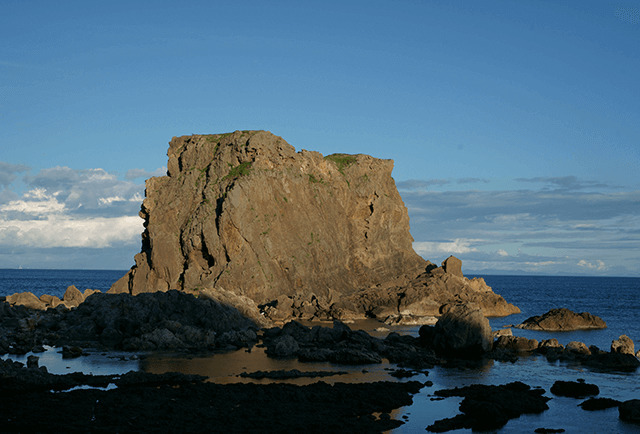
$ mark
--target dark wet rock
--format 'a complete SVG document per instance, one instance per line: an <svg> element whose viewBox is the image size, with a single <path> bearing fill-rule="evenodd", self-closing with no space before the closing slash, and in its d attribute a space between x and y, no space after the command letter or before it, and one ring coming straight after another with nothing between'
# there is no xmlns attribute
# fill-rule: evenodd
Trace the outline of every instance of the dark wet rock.
<svg viewBox="0 0 640 434"><path fill-rule="evenodd" d="M534 413L540 413L548 409L546 402L551 399L542 395L546 392L542 389L532 389L526 384L520 382L509 383L509 384L496 386L490 385L474 385L460 388L440 390L434 393L438 396L460 396L465 397L460 405L461 414L452 418L439 420L426 429L431 432L444 432L455 429L494 430L501 428L511 419L516 418L523 414Z"/></svg>
<svg viewBox="0 0 640 434"><path fill-rule="evenodd" d="M554 383L550 390L554 395L577 398L585 398L585 397L599 394L599 389L597 385L586 383L582 379L575 382L571 381L559 381L554 382Z"/></svg>
<svg viewBox="0 0 640 434"><path fill-rule="evenodd" d="M552 339L543 340L539 343L538 348L539 351L543 352L549 349L564 349L564 346L560 344L558 340L555 338L550 338Z"/></svg>
<svg viewBox="0 0 640 434"><path fill-rule="evenodd" d="M524 337L508 336L501 336L494 342L493 349L504 349L513 351L518 352L531 352L537 349L539 345L537 340L533 339L529 339Z"/></svg>
<svg viewBox="0 0 640 434"><path fill-rule="evenodd" d="M634 347L634 343L632 339L625 335L621 335L617 340L613 340L611 346L611 353L619 353L626 354L635 355Z"/></svg>
<svg viewBox="0 0 640 434"><path fill-rule="evenodd" d="M267 355L274 357L295 357L304 362L329 362L341 364L374 364L381 363L383 358L387 358L391 362L418 369L431 368L436 361L433 351L419 345L419 340L410 336L401 336L395 333L390 333L385 339L375 338L361 330L351 330L345 323L335 320L332 328L317 326L307 327L295 321L290 321L281 328L275 327L264 331L263 339Z"/></svg>
<svg viewBox="0 0 640 434"><path fill-rule="evenodd" d="M290 335L286 334L279 336L273 340L272 344L268 346L266 351L267 355L272 357L283 358L295 357L300 349L299 345L295 338Z"/></svg>
<svg viewBox="0 0 640 434"><path fill-rule="evenodd" d="M52 375L37 369L27 369L14 362L0 360L0 415L3 431L14 432L211 432L289 432L385 432L403 424L387 416L373 417L373 413L388 414L393 410L412 403L412 396L424 386L417 382L387 382L356 384L328 384L320 382L305 386L286 384L233 384L223 385L205 382L203 377L171 373L160 375L132 372L119 376L95 376L80 374ZM105 388L109 383L118 387L112 390L67 390L80 385ZM34 417L34 402L38 407L38 417ZM51 394L50 390L66 392Z"/></svg>
<svg viewBox="0 0 640 434"><path fill-rule="evenodd" d="M616 353L608 353L604 352L602 353L594 354L582 361L583 365L601 370L607 370L627 372L631 372L636 371L639 366L640 368L640 360L636 357L630 354Z"/></svg>
<svg viewBox="0 0 640 434"><path fill-rule="evenodd" d="M27 359L27 364L25 365L29 368L38 368L39 362L39 357L33 355L29 355Z"/></svg>
<svg viewBox="0 0 640 434"><path fill-rule="evenodd" d="M640 424L640 399L634 399L622 402L619 406L619 418L624 421L633 423Z"/></svg>
<svg viewBox="0 0 640 434"><path fill-rule="evenodd" d="M304 378L315 378L332 376L345 375L349 373L345 371L302 371L295 369L290 370L264 371L258 371L247 373L243 373L239 374L239 377L257 379L273 379L278 380Z"/></svg>
<svg viewBox="0 0 640 434"><path fill-rule="evenodd" d="M424 372L416 371L417 370L398 369L394 369L389 372L389 376L390 375L396 378L410 378L420 374Z"/></svg>
<svg viewBox="0 0 640 434"><path fill-rule="evenodd" d="M64 358L68 359L81 357L84 353L82 348L75 346L64 346L62 350L62 358Z"/></svg>
<svg viewBox="0 0 640 434"><path fill-rule="evenodd" d="M631 354L627 354L615 352L605 352L593 345L587 348L586 344L579 342L570 342L565 349L561 346L555 346L555 342L540 345L536 352L544 355L550 363L559 361L571 364L578 364L588 368L603 371L634 372L640 365L640 360Z"/></svg>
<svg viewBox="0 0 640 434"><path fill-rule="evenodd" d="M477 357L492 349L492 334L489 322L477 305L471 304L455 304L447 307L446 311L438 321L431 331L420 332L426 341L431 336L431 346L438 352L448 356L465 357Z"/></svg>
<svg viewBox="0 0 640 434"><path fill-rule="evenodd" d="M565 308L553 309L546 313L540 316L534 316L527 319L521 324L514 327L531 330L556 331L566 331L592 329L601 329L606 328L606 323L600 318L587 312L577 313Z"/></svg>
<svg viewBox="0 0 640 434"><path fill-rule="evenodd" d="M590 398L578 405L584 410L589 411L594 411L606 409L616 407L618 407L621 402L610 398Z"/></svg>
<svg viewBox="0 0 640 434"><path fill-rule="evenodd" d="M546 434L563 433L566 431L565 430L561 428L557 429L549 428L538 428L533 432L540 434Z"/></svg>
<svg viewBox="0 0 640 434"><path fill-rule="evenodd" d="M23 354L44 344L61 347L70 346L111 350L143 351L162 350L189 351L209 351L253 346L257 340L257 325L234 308L205 297L197 297L180 291L170 291L165 293L141 294L135 297L125 294L111 294L93 293L77 307L70 310L64 307L35 312L22 306L11 306L5 303L0 305L4 314L0 318L0 351Z"/></svg>

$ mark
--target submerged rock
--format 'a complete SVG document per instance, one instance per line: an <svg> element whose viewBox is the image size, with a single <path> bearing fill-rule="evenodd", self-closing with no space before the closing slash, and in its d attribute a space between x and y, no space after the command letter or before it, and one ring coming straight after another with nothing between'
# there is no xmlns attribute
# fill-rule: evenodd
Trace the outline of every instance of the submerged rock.
<svg viewBox="0 0 640 434"><path fill-rule="evenodd" d="M575 382L569 381L559 381L554 382L554 383L550 390L554 394L558 396L563 396L577 398L585 398L585 397L599 394L599 389L597 385L586 383L582 379Z"/></svg>
<svg viewBox="0 0 640 434"><path fill-rule="evenodd" d="M534 316L527 319L521 324L514 326L523 329L549 331L567 331L591 329L601 329L606 328L606 323L600 318L587 312L577 313L565 308L553 309L541 316Z"/></svg>
<svg viewBox="0 0 640 434"><path fill-rule="evenodd" d="M589 411L596 411L620 406L620 401L609 398L590 398L578 405L584 410Z"/></svg>

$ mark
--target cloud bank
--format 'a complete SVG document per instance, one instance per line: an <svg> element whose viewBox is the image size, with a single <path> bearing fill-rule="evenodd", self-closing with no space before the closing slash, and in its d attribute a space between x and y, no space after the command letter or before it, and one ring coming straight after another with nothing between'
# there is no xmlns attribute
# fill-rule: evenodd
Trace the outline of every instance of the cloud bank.
<svg viewBox="0 0 640 434"><path fill-rule="evenodd" d="M409 210L415 250L427 259L438 262L453 254L461 258L466 269L475 272L494 273L581 274L639 276L640 252L637 247L640 243L640 191L623 191L619 188L570 176L560 177L521 179L514 181L538 187L534 189L447 191L443 184L413 180L398 183L399 190ZM438 191L431 191L438 185Z"/></svg>
<svg viewBox="0 0 640 434"><path fill-rule="evenodd" d="M32 175L29 167L0 162L0 264L0 268L24 265L34 268L38 267L37 261L45 261L48 268L70 268L64 252L72 253L73 257L86 267L82 259L97 256L91 251L104 252L104 261L95 262L90 268L126 268L139 248L141 234L143 230L143 221L138 214L144 195L144 186L141 179L149 175L163 174L167 171L164 167L154 171L136 169L121 179L116 175L99 168L78 170L60 166L43 169ZM17 180L23 183L23 192L17 191Z"/></svg>

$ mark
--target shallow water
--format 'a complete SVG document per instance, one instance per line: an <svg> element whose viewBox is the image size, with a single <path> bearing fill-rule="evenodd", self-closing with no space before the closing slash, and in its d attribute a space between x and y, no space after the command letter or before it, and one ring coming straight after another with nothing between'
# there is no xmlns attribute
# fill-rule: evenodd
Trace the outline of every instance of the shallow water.
<svg viewBox="0 0 640 434"><path fill-rule="evenodd" d="M604 373L547 361L541 357L522 358L516 363L490 362L478 369L449 369L436 367L426 376L422 374L406 380L396 380L386 369L396 367L388 364L360 366L344 366L319 363L301 363L294 360L278 360L267 358L262 349L254 347L250 354L244 350L204 357L188 357L165 354L151 354L141 360L130 360L132 354L120 353L115 354L97 353L75 359L62 359L58 349L53 348L37 355L50 372L60 374L75 372L118 375L134 369L157 373L173 371L203 375L218 383L255 381L263 384L274 380L254 380L237 377L242 372L297 369L301 371L348 371L348 374L314 379L306 378L282 381L298 384L306 384L317 381L332 382L395 381L433 381L433 386L424 388L415 396L413 405L395 411L391 416L406 423L395 431L399 433L426 432L425 428L436 420L457 415L461 398L453 397L431 402L435 390L475 384L503 384L518 381L547 390L549 410L537 415L525 415L511 421L498 432L513 433L532 432L537 428L564 428L567 433L602 432L622 433L640 432L640 427L619 421L617 408L589 413L576 406L583 400L554 396L548 391L556 380L574 381L580 377L600 387L600 396L621 400L640 399L640 373ZM601 317L608 323L608 329L601 330L553 333L513 329L513 334L539 340L556 338L563 344L576 340L608 350L612 340L623 334L630 336L636 344L640 343L640 323L637 319L640 302L640 278L606 278L503 276L483 276L488 284L506 299L521 308L522 314L490 319L492 328L496 329L506 324L516 324L531 316L542 314L553 308L566 307L577 312L588 311ZM87 287L106 288L125 272L103 272L56 270L53 274L48 270L0 270L0 295L26 290L61 295L68 284L74 284L83 291ZM351 328L362 328L379 337L384 337L390 330L416 336L419 327L389 327L373 321L353 323ZM86 285L78 284L78 278L89 279ZM26 362L27 355L11 358ZM380 327L389 329L375 332ZM320 324L331 327L330 323ZM465 430L451 432L471 432Z"/></svg>

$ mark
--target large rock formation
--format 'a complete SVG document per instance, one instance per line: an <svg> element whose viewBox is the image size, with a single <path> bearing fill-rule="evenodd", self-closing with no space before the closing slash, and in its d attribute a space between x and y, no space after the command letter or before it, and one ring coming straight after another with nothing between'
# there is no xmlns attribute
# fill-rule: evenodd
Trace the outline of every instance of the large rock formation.
<svg viewBox="0 0 640 434"><path fill-rule="evenodd" d="M470 290L482 299L485 313L503 315L519 311L493 292L484 282L470 281L462 276L459 260L452 258L443 269L427 262L412 250L408 214L391 176L394 161L377 159L366 155L335 154L324 157L319 152L297 151L281 138L264 131L238 131L227 134L174 137L170 143L167 176L151 178L146 182L146 196L140 214L145 220L141 252L135 256L135 264L127 274L112 286L110 293L141 293L174 289L196 291L206 288L219 288L251 299L263 307L265 313L275 319L325 317L341 318L366 314L378 307L398 313L399 306L407 313L437 312L442 304L465 297ZM426 301L438 285L446 289L435 291L447 295ZM398 295L407 288L415 288L404 296ZM378 298L373 304L365 301Z"/></svg>
<svg viewBox="0 0 640 434"><path fill-rule="evenodd" d="M135 257L136 264L129 273L113 286L112 291L133 293L217 286L236 291L261 303L272 300L283 294L312 293L325 296L346 293L394 278L403 273L416 274L425 263L412 249L408 215L391 177L393 162L364 155L335 155L324 157L316 152L298 152L281 138L264 131L237 131L231 134L174 138L170 143L167 176L148 179L141 215L145 219L142 252Z"/></svg>

